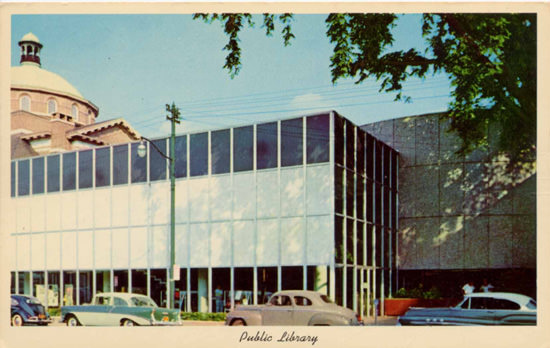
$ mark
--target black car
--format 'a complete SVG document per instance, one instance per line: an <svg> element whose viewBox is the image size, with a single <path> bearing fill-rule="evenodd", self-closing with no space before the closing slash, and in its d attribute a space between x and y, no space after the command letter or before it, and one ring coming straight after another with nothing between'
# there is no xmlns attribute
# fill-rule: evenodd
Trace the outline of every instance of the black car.
<svg viewBox="0 0 550 348"><path fill-rule="evenodd" d="M36 325L47 325L52 322L52 320L44 307L37 298L23 295L11 295L11 326Z"/></svg>

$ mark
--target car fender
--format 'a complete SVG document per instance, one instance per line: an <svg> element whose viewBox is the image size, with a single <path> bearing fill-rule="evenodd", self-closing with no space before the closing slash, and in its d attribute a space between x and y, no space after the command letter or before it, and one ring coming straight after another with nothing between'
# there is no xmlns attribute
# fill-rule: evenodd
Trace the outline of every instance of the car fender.
<svg viewBox="0 0 550 348"><path fill-rule="evenodd" d="M243 320L247 326L255 326L262 325L262 319L261 312L256 310L237 310L239 311L234 311L228 315L227 325L230 325L234 320L239 319Z"/></svg>
<svg viewBox="0 0 550 348"><path fill-rule="evenodd" d="M308 324L310 326L339 326L350 325L349 320L342 316L336 314L326 313L319 313L311 317Z"/></svg>

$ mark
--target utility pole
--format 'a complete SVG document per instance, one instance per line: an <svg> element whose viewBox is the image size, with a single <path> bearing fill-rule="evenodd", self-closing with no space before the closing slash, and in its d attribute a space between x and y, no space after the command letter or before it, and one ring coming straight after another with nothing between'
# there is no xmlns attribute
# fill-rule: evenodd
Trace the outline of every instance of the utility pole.
<svg viewBox="0 0 550 348"><path fill-rule="evenodd" d="M175 157L175 142L176 124L180 124L180 111L173 101L172 105L166 104L166 110L171 114L166 116L166 119L171 121L170 153L169 155L170 159L170 178L171 182L170 187L171 196L170 219L170 256L169 279L169 297L167 303L168 308L174 308L175 281L174 272L176 264L175 263ZM179 280L179 274L177 276Z"/></svg>

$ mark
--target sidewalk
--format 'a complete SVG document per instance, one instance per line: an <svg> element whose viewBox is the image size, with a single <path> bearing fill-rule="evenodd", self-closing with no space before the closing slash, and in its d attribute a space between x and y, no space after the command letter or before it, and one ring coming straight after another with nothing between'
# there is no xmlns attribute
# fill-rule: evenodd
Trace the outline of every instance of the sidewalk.
<svg viewBox="0 0 550 348"><path fill-rule="evenodd" d="M396 326L397 324L397 317L395 316L380 316L376 318L376 324L375 322L375 318L371 317L366 318L363 320L366 326Z"/></svg>

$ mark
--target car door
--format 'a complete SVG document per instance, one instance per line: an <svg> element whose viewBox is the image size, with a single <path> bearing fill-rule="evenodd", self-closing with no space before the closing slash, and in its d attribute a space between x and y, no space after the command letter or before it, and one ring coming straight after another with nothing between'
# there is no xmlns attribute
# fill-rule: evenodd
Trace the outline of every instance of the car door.
<svg viewBox="0 0 550 348"><path fill-rule="evenodd" d="M269 303L262 311L262 325L294 325L293 320L293 307L292 302L290 297L286 295L278 295L272 297Z"/></svg>
<svg viewBox="0 0 550 348"><path fill-rule="evenodd" d="M468 325L494 325L494 310L491 309L492 299L487 297L470 297L469 308L461 310L460 313L461 324Z"/></svg>
<svg viewBox="0 0 550 348"><path fill-rule="evenodd" d="M309 323L311 318L316 312L314 308L311 300L306 297L302 296L293 296L294 305L293 318L294 325L303 326L307 326Z"/></svg>
<svg viewBox="0 0 550 348"><path fill-rule="evenodd" d="M82 325L91 326L97 326L108 325L108 316L112 308L111 301L112 303L112 296L108 295L96 295L95 299L93 304L79 307L80 311L77 316Z"/></svg>

